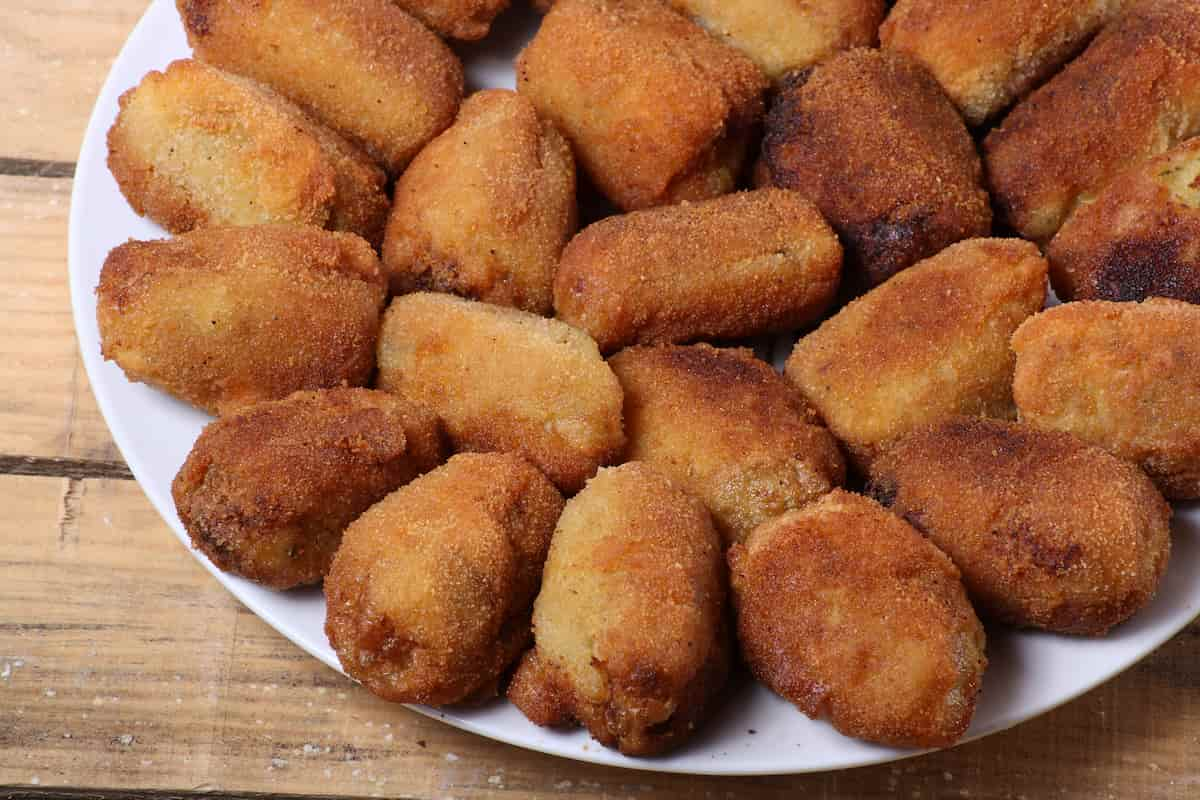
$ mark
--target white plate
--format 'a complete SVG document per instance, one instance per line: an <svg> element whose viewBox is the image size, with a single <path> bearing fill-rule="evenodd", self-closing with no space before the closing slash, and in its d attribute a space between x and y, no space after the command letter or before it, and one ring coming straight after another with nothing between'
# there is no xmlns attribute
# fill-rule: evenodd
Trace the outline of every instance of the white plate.
<svg viewBox="0 0 1200 800"><path fill-rule="evenodd" d="M100 93L79 156L72 199L69 241L70 282L75 320L83 358L96 398L118 446L147 496L184 544L189 542L173 508L169 485L208 417L156 390L127 381L118 367L100 359L94 292L106 253L129 238L162 238L163 230L132 213L106 167L105 133L116 115L118 95L152 69L161 69L172 60L190 54L171 1L155 0L130 36ZM632 760L600 746L581 731L559 732L536 728L506 702L471 711L417 710L466 730L523 747L585 761L625 767L699 774L770 774L829 770L900 759L918 752L874 746L843 737L826 724L811 721L759 685L743 685L692 743L672 756ZM1002 730L1069 700L1107 680L1156 648L1200 613L1200 507L1178 512L1170 567L1157 599L1131 622L1100 641L1026 632L989 631L988 654L990 662L969 740ZM202 564L250 609L306 651L336 670L340 666L323 633L324 603L320 591L277 593L217 570L202 554L192 551ZM461 51L467 56L470 88L513 85L512 57L536 27L536 18L519 8L503 17L497 35Z"/></svg>

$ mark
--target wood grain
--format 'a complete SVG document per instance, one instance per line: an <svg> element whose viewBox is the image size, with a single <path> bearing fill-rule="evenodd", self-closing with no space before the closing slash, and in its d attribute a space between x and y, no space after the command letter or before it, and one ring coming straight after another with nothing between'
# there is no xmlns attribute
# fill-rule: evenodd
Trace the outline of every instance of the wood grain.
<svg viewBox="0 0 1200 800"><path fill-rule="evenodd" d="M1134 670L1074 703L1009 732L953 750L894 765L813 776L743 779L699 778L600 768L531 753L461 732L375 698L294 647L239 604L196 563L165 527L131 481L0 476L0 528L6 536L0 561L0 784L190 789L436 798L529 797L625 798L944 797L1001 798L1059 796L1074 798L1139 797L1185 798L1200 791L1195 755L1200 731L1200 701L1194 667L1200 652L1200 627L1194 625Z"/></svg>
<svg viewBox="0 0 1200 800"><path fill-rule="evenodd" d="M0 156L12 159L32 159L70 163L75 161L86 123L96 95L122 43L148 3L144 0L5 0L0 5L0 65L4 79L4 112L0 117Z"/></svg>
<svg viewBox="0 0 1200 800"><path fill-rule="evenodd" d="M69 302L66 261L66 240L71 180L0 175L0 321L0 385L6 388L0 392L0 454L57 458L79 458L115 463L121 460L93 398L79 354Z"/></svg>

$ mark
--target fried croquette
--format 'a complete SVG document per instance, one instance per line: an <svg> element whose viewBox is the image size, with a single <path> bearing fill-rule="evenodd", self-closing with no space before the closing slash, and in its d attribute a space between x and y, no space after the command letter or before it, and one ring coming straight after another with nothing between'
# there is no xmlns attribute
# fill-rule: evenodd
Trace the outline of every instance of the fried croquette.
<svg viewBox="0 0 1200 800"><path fill-rule="evenodd" d="M463 93L463 68L457 57L435 35L389 0L203 0L175 0L196 58L271 86L365 150L392 175L399 173L422 147L451 124Z"/></svg>
<svg viewBox="0 0 1200 800"><path fill-rule="evenodd" d="M606 354L629 344L686 342L702 338L739 338L794 329L818 320L835 299L840 275L842 251L836 236L812 205L794 192L771 189L734 194L704 202L651 209L603 219L583 230L565 247L555 280L555 305L559 318L590 333Z"/></svg>
<svg viewBox="0 0 1200 800"><path fill-rule="evenodd" d="M1170 507L1139 468L1065 433L1040 431L1024 424L981 419L956 418L909 433L873 464L869 492L929 538L956 563L979 614L1005 623L1079 635L1102 635L1143 607L1153 596L1167 564L1170 547Z"/></svg>
<svg viewBox="0 0 1200 800"><path fill-rule="evenodd" d="M1200 306L1168 299L1151 299L1141 303L1079 302L1053 308L1026 321L1013 336L1012 346L1017 356L1013 393L1022 420L1037 428L1067 432L1141 466L1167 497L1179 500L1200 499Z"/></svg>
<svg viewBox="0 0 1200 800"><path fill-rule="evenodd" d="M806 508L786 514L757 527L746 542L732 546L728 554L739 641L745 658L756 677L813 719L827 719L844 735L895 746L914 747L948 746L962 737L973 715L986 663L984 630L970 604L956 568L950 559L909 526L869 499L837 489Z"/></svg>
<svg viewBox="0 0 1200 800"><path fill-rule="evenodd" d="M1021 322L1044 306L1047 265L1033 244L1016 240L985 239L961 242L905 271L850 304L798 342L787 363L786 374L822 416L829 428L846 446L852 461L863 470L890 441L911 429L957 414L1007 418L1015 416L1011 388L1014 360L1008 341Z"/></svg>
<svg viewBox="0 0 1200 800"><path fill-rule="evenodd" d="M281 399L298 390L365 385L375 364L375 347L387 285L373 250L361 237L307 226L270 225L266 226L202 228L169 240L129 241L110 252L102 268L97 293L97 316L103 357L116 362L130 380L149 383L212 414L225 414L259 401Z"/></svg>
<svg viewBox="0 0 1200 800"><path fill-rule="evenodd" d="M552 124L540 120L528 99L506 89L475 93L465 102L454 125L423 150L399 179L383 247L383 262L394 294L423 290L445 291L541 314L551 313L553 278L563 248L577 226L574 161L569 146Z"/></svg>
<svg viewBox="0 0 1200 800"><path fill-rule="evenodd" d="M767 116L758 181L796 191L813 201L839 235L846 250L844 281L854 294L878 285L894 274L960 240L990 234L991 213L978 154L961 117L928 71L907 56L898 53L858 49L844 52L789 80L775 99Z"/></svg>
<svg viewBox="0 0 1200 800"><path fill-rule="evenodd" d="M629 755L653 755L682 744L707 717L728 673L730 651L724 615L725 583L720 541L702 504L647 466L634 462L601 471L565 508L555 531L533 614L535 646L523 658L508 690L508 697L535 725L581 724L601 743Z"/></svg>
<svg viewBox="0 0 1200 800"><path fill-rule="evenodd" d="M883 0L826 0L817 3L801 0L667 0L675 9L693 19L710 33L744 52L773 80L778 80L788 72L810 66L844 49L873 45L886 9Z"/></svg>
<svg viewBox="0 0 1200 800"><path fill-rule="evenodd" d="M530 608L539 586L543 563L563 504L562 496L538 470L514 454L458 454L443 465L386 496L347 528L324 585L327 606L325 632L347 674L364 684L371 692L389 701L438 705L481 701L497 693L499 679L530 642Z"/></svg>
<svg viewBox="0 0 1200 800"><path fill-rule="evenodd" d="M1078 204L1089 201L1123 168L1161 153L1185 138L1200 134L1200 0L1152 0L1136 3L1105 28L1079 57L1022 102L984 140L985 159L998 215L1025 238L1047 243Z"/></svg>
<svg viewBox="0 0 1200 800"><path fill-rule="evenodd" d="M1133 165L1117 175L1092 202L1080 206L1065 222L1047 248L1051 282L1058 297L1063 300L1139 301L1157 295L1200 304L1200 137L1189 139L1158 157Z"/></svg>
<svg viewBox="0 0 1200 800"><path fill-rule="evenodd" d="M353 145L307 118L298 107L264 86L194 60L178 60L162 72L152 71L119 98L120 113L108 133L108 166L132 209L177 234L207 225L248 225L272 223L301 223L358 233L374 243L381 237L388 210L384 173Z"/></svg>
<svg viewBox="0 0 1200 800"><path fill-rule="evenodd" d="M614 355L609 362L624 390L624 417L627 440L625 458L646 463L705 502L726 544L744 540L753 528L771 518L806 505L844 482L845 464L834 437L817 422L816 414L795 388L747 349L718 349L702 344L691 346L632 347Z"/></svg>
<svg viewBox="0 0 1200 800"><path fill-rule="evenodd" d="M510 5L509 0L393 0L396 4L417 18L432 30L445 37L467 41L474 41L486 37L495 18Z"/></svg>
<svg viewBox="0 0 1200 800"><path fill-rule="evenodd" d="M542 470L563 492L575 492L602 466L613 462L623 447L621 386L588 335L566 324L517 310L433 293L416 293L395 298L386 312L378 347L378 388L398 393L440 415L455 450L519 452Z"/></svg>
<svg viewBox="0 0 1200 800"><path fill-rule="evenodd" d="M444 457L439 422L431 412L388 393L354 388L340 388L314 392L297 392L282 400L259 403L209 424L200 435L171 486L176 510L194 545L220 568L279 590L319 582L327 572L346 526L373 504L418 475L436 467Z"/></svg>
<svg viewBox="0 0 1200 800"><path fill-rule="evenodd" d="M554 122L572 144L578 161L598 188L619 208L630 210L688 200L706 199L734 189L745 156L751 129L761 117L766 78L752 60L707 34L698 26L656 0L559 0L545 17L538 32L517 60L517 89L531 100L542 117Z"/></svg>
<svg viewBox="0 0 1200 800"><path fill-rule="evenodd" d="M1117 16L1126 0L917 0L898 0L878 33L884 47L911 55L932 73L969 123L978 126L1028 93L1082 50L1095 33Z"/></svg>

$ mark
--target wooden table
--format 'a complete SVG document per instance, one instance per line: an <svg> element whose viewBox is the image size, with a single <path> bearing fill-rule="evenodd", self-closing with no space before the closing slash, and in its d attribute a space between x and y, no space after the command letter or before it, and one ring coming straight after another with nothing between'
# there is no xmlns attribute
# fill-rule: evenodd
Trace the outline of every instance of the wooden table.
<svg viewBox="0 0 1200 800"><path fill-rule="evenodd" d="M488 796L719 799L741 797L1183 798L1200 796L1200 624L1192 626L1127 674L1052 713L983 741L903 763L814 776L732 779L674 776L590 766L531 753L461 732L379 700L304 654L245 609L204 571L174 538L132 481L95 406L78 354L67 297L66 232L73 163L93 99L116 52L143 9L143 0L5 0L0 6L0 72L7 88L0 132L0 470L0 798L36 793L93 797L148 789L155 798L206 791L435 798Z"/></svg>

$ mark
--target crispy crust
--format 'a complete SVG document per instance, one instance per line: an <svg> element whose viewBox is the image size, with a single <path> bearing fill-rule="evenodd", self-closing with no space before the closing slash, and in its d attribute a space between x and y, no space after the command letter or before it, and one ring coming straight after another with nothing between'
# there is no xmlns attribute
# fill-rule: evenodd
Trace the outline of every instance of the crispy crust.
<svg viewBox="0 0 1200 800"><path fill-rule="evenodd" d="M1158 0L1136 3L1098 36L1083 54L1014 109L984 141L985 159L999 216L1023 236L1041 242L1049 241L1078 203L1089 201L1120 169L1163 152L1184 138L1200 133L1200 0Z"/></svg>
<svg viewBox="0 0 1200 800"><path fill-rule="evenodd" d="M846 249L845 282L858 293L882 282L895 273L959 240L989 235L992 220L988 197L982 186L982 165L962 119L934 79L919 65L904 54L858 49L839 54L787 82L775 99L767 116L760 177L777 186L794 190L811 199L840 236Z"/></svg>
<svg viewBox="0 0 1200 800"><path fill-rule="evenodd" d="M860 469L865 469L887 443L911 429L956 414L1012 418L1015 413L1010 390L1014 360L1008 338L1025 319L1044 307L1047 264L1034 245L1018 240L983 239L959 243L905 271L842 309L814 332L800 339L787 363L786 375L818 410Z"/></svg>
<svg viewBox="0 0 1200 800"><path fill-rule="evenodd" d="M887 9L884 0L826 0L815 4L797 0L768 1L756 0L666 0L675 10L690 18L712 35L743 52L757 64L771 81L782 80L789 71L807 67L841 50L862 46L873 46L877 41L877 31ZM554 4L554 0L532 0L532 5L544 14Z"/></svg>
<svg viewBox="0 0 1200 800"><path fill-rule="evenodd" d="M671 6L694 20L712 34L736 47L754 60L770 79L777 80L789 71L810 66L844 49L876 44L876 34L886 9L884 0L828 0L818 3L788 0L668 0Z"/></svg>
<svg viewBox="0 0 1200 800"><path fill-rule="evenodd" d="M377 501L420 474L436 467L444 457L440 425L433 413L390 394L362 389L341 388L315 392L298 392L281 401L259 403L207 425L172 484L172 494L179 515L195 547L205 553L218 567L280 590L321 581L328 569L347 525Z"/></svg>
<svg viewBox="0 0 1200 800"><path fill-rule="evenodd" d="M568 325L514 309L470 301L443 294L417 293L394 298L385 316L378 348L378 388L398 393L430 408L442 418L451 442L457 450L519 452L539 467L565 492L576 492L600 465L613 463L623 447L621 387L589 337Z"/></svg>
<svg viewBox="0 0 1200 800"><path fill-rule="evenodd" d="M451 124L463 93L463 68L457 57L433 33L388 0L193 0L175 0L196 58L272 86L364 149L393 175L401 171L422 146Z"/></svg>
<svg viewBox="0 0 1200 800"><path fill-rule="evenodd" d="M395 0L396 4L419 19L432 30L445 37L470 41L482 39L487 35L494 18L510 6L509 0Z"/></svg>
<svg viewBox="0 0 1200 800"><path fill-rule="evenodd" d="M895 746L932 747L951 745L963 735L972 717L986 664L984 631L969 602L952 561L917 532L867 498L837 489L803 510L791 512L757 528L746 543L735 545L728 554L741 650L757 678L813 718L826 719L846 735Z"/></svg>
<svg viewBox="0 0 1200 800"><path fill-rule="evenodd" d="M1170 499L1200 499L1200 306L1168 299L1151 299L1142 303L1080 302L1057 307L1029 319L1015 334L1011 344L1017 355L1014 395L1022 419L1039 428L1069 432L1120 457L1137 462Z"/></svg>
<svg viewBox="0 0 1200 800"><path fill-rule="evenodd" d="M118 363L130 380L150 383L213 414L225 414L256 402L283 398L297 390L365 384L374 366L374 349L387 287L376 257L366 242L351 234L326 232L314 227L280 225L199 229L170 240L131 241L111 251L102 269L97 290L97 315L103 356Z"/></svg>
<svg viewBox="0 0 1200 800"><path fill-rule="evenodd" d="M682 744L708 715L728 672L730 652L724 618L725 588L719 539L702 504L644 465L633 462L600 472L577 497L568 502L554 535L534 611L535 649L525 656L508 690L509 699L537 725L561 725L578 720L601 743L633 756L659 753Z"/></svg>
<svg viewBox="0 0 1200 800"><path fill-rule="evenodd" d="M307 118L298 107L264 86L193 60L178 60L162 72L150 71L138 86L126 91L119 100L120 113L108 133L108 165L124 195L136 212L149 217L175 234L210 225L247 225L271 223L305 223L358 233L374 243L380 239L388 210L384 173L353 145Z"/></svg>
<svg viewBox="0 0 1200 800"><path fill-rule="evenodd" d="M878 33L884 47L908 54L923 64L937 79L970 124L979 125L1029 92L1082 50L1093 35L1114 18L1130 0L1060 0L1050 3L1040 0L898 0Z"/></svg>
<svg viewBox="0 0 1200 800"><path fill-rule="evenodd" d="M1156 295L1200 304L1200 136L1186 141L1158 157L1138 163L1118 174L1091 203L1080 206L1068 219L1047 248L1052 284L1058 297L1064 301L1086 299L1136 302Z"/></svg>
<svg viewBox="0 0 1200 800"><path fill-rule="evenodd" d="M576 157L601 191L618 206L628 211L669 202L705 199L732 189L745 151L745 136L761 114L766 79L750 59L706 34L700 27L654 0L559 0L543 21L538 33L517 59L518 90L532 100L542 117L554 122L573 145Z"/></svg>
<svg viewBox="0 0 1200 800"><path fill-rule="evenodd" d="M626 459L644 462L706 502L726 543L743 541L754 527L781 513L803 507L844 482L845 464L834 437L817 422L817 415L793 386L748 350L719 349L703 344L692 346L633 347L616 354L609 362L621 383L625 397Z"/></svg>
<svg viewBox="0 0 1200 800"><path fill-rule="evenodd" d="M577 226L574 161L568 144L551 124L540 120L528 99L507 90L490 90L473 94L464 104L455 124L425 148L399 179L383 248L383 262L395 294L427 289L449 292L542 314L552 312L552 286L559 255Z"/></svg>
<svg viewBox="0 0 1200 800"><path fill-rule="evenodd" d="M530 607L538 589L543 562L564 500L539 471L514 454L462 454L396 491L364 513L346 531L324 586L327 603L326 633L346 672L375 694L389 701L440 705L479 700L495 694L499 678L530 641Z"/></svg>
<svg viewBox="0 0 1200 800"><path fill-rule="evenodd" d="M1015 625L1081 635L1101 635L1139 610L1153 597L1170 555L1170 507L1144 474L1134 466L1064 433L1038 431L1026 424L957 417L906 436L873 465L870 493L926 535L957 564L977 610L984 616Z"/></svg>
<svg viewBox="0 0 1200 800"><path fill-rule="evenodd" d="M703 338L736 338L795 329L819 319L836 297L842 251L836 236L811 204L793 192L771 189L735 194L700 203L650 209L605 219L584 229L565 247L555 280L555 307L560 318L589 332L606 354L628 344L682 342Z"/></svg>

